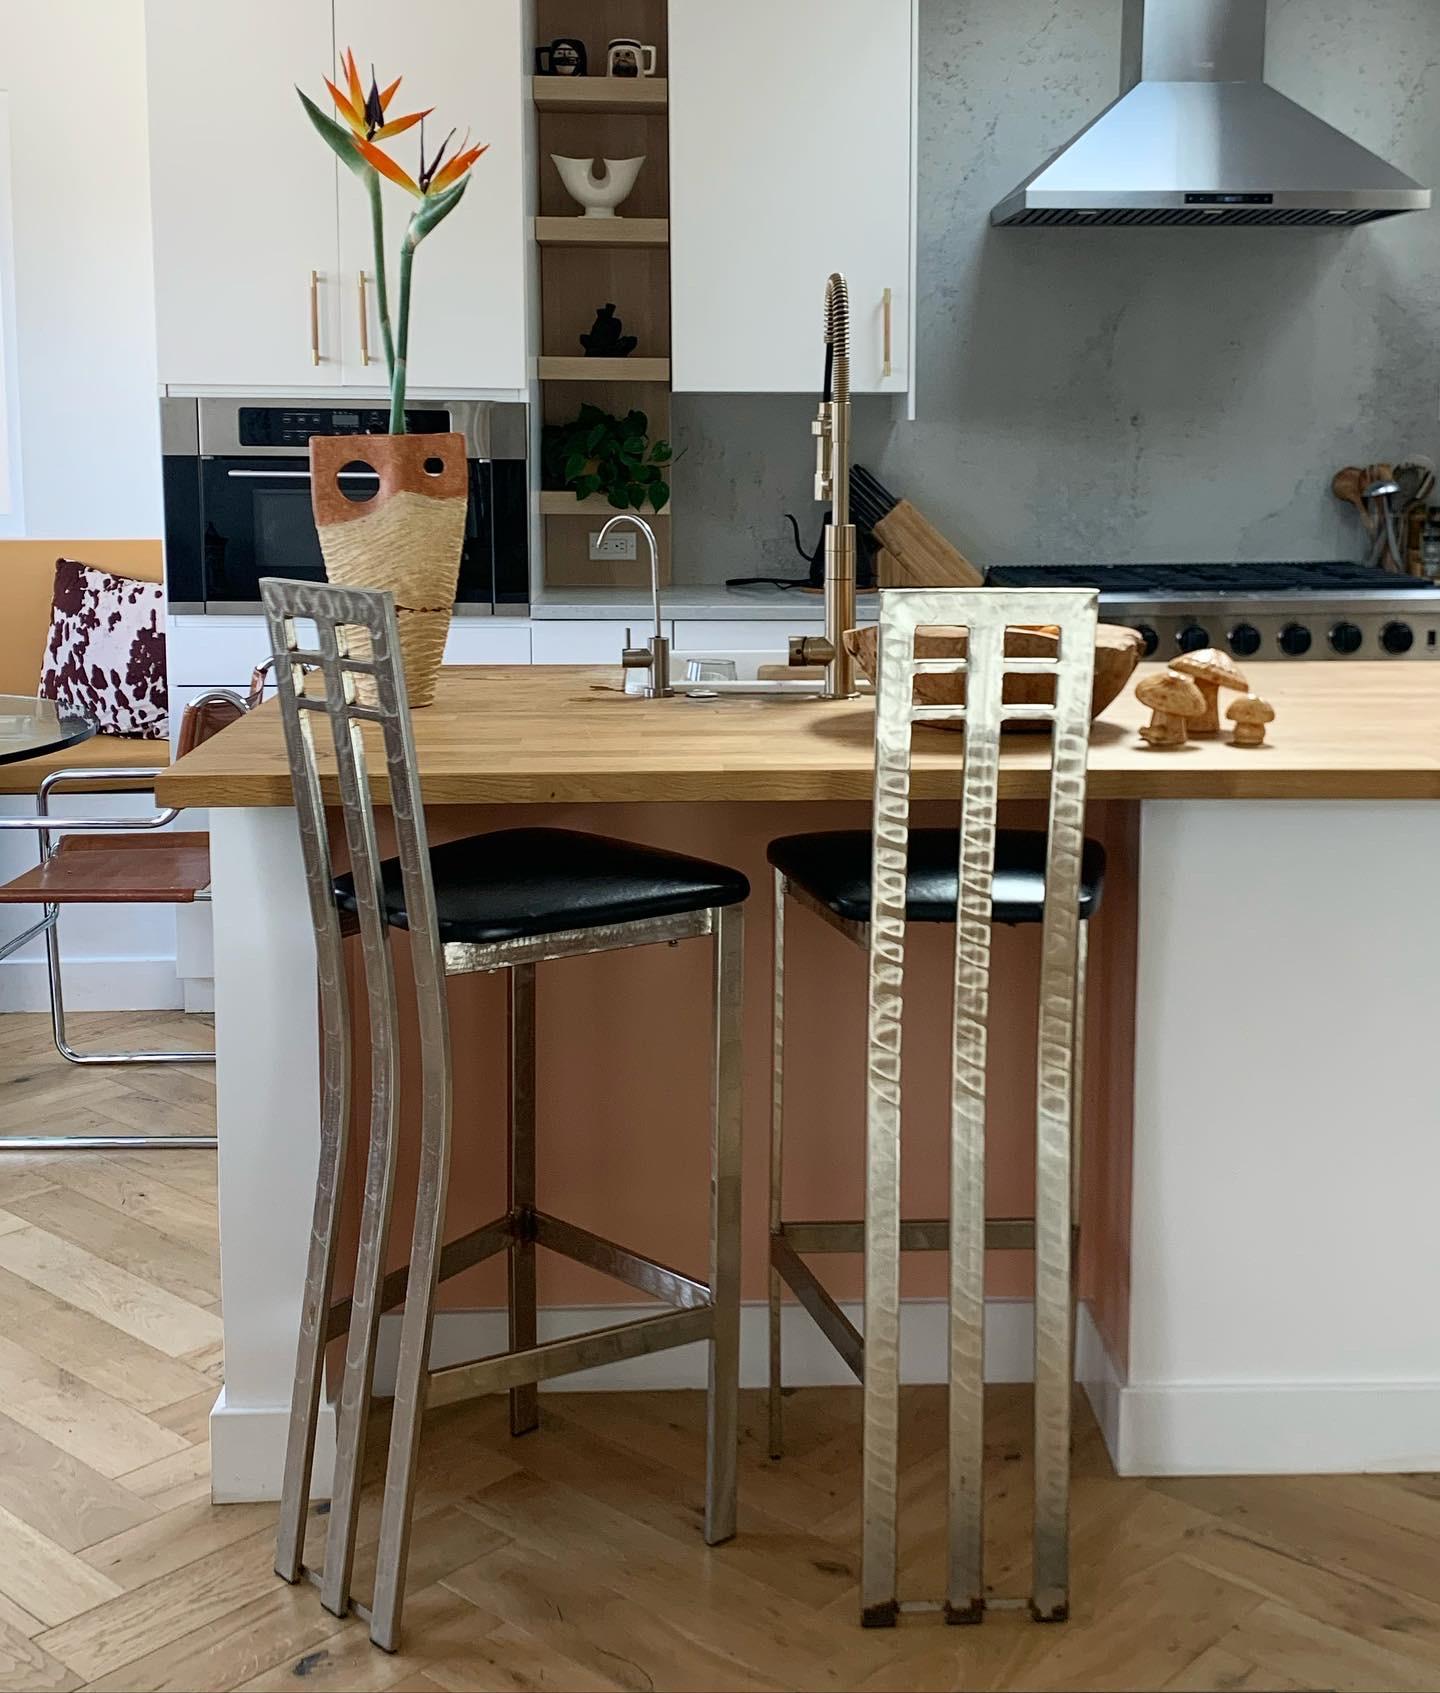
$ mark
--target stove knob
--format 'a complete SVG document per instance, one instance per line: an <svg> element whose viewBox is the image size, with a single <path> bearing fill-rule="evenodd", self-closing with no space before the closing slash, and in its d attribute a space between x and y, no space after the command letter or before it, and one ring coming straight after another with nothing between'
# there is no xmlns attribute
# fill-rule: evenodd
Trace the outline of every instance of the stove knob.
<svg viewBox="0 0 1440 1693"><path fill-rule="evenodd" d="M1300 657L1306 655L1311 649L1313 638L1310 629L1302 624L1292 622L1284 626L1280 632L1278 639L1281 651L1290 657Z"/></svg>
<svg viewBox="0 0 1440 1693"><path fill-rule="evenodd" d="M1187 653L1211 646L1209 630L1197 624L1191 624L1182 628L1178 633L1176 639L1180 651Z"/></svg>
<svg viewBox="0 0 1440 1693"><path fill-rule="evenodd" d="M1228 638L1231 650L1236 656L1249 657L1259 652L1262 644L1262 637L1260 632L1253 624L1241 622L1230 631Z"/></svg>
<svg viewBox="0 0 1440 1693"><path fill-rule="evenodd" d="M1144 656L1149 657L1153 656L1159 647L1159 637L1157 631L1151 626L1144 624L1134 625L1135 632L1141 636Z"/></svg>
<svg viewBox="0 0 1440 1693"><path fill-rule="evenodd" d="M1381 645L1385 651L1393 656L1400 656L1409 652L1413 647L1415 638L1413 629L1408 623L1393 621L1383 627L1380 637Z"/></svg>
<svg viewBox="0 0 1440 1693"><path fill-rule="evenodd" d="M1356 625L1348 621L1341 621L1332 627L1329 633L1329 643L1334 652L1340 655L1352 655L1360 649L1363 643L1363 631Z"/></svg>

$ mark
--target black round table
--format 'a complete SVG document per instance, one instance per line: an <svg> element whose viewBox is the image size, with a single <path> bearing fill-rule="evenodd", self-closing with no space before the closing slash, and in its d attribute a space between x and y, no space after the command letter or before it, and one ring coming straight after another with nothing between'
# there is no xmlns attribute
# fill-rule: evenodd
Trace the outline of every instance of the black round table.
<svg viewBox="0 0 1440 1693"><path fill-rule="evenodd" d="M33 697L0 694L0 765L16 762L62 750L95 736L96 726L92 721L81 716L62 714L54 702Z"/></svg>

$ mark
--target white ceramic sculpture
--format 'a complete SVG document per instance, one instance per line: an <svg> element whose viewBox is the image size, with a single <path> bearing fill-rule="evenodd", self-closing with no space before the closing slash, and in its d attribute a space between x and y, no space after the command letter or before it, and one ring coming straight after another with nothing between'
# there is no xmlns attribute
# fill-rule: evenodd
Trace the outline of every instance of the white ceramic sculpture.
<svg viewBox="0 0 1440 1693"><path fill-rule="evenodd" d="M632 191L645 157L620 160L603 159L604 176L596 176L594 159L581 159L550 155L569 195L584 208L585 217L615 217L615 209Z"/></svg>

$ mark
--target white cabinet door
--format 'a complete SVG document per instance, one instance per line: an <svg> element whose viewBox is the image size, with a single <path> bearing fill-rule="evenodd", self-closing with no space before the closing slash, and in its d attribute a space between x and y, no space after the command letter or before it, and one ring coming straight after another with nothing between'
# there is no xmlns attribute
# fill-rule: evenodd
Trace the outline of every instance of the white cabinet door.
<svg viewBox="0 0 1440 1693"><path fill-rule="evenodd" d="M341 378L334 157L314 132L296 98L294 84L323 97L323 78L334 66L331 0L249 0L240 5L195 4L195 0L145 0L159 366L161 382L179 386L273 386L296 390L334 386Z"/></svg>
<svg viewBox="0 0 1440 1693"><path fill-rule="evenodd" d="M673 387L683 391L814 392L823 381L823 285L832 269L847 274L852 306L852 383L859 392L899 392L907 389L911 274L912 0L729 0L723 5L683 0L669 12ZM885 289L890 289L891 375L884 375Z"/></svg>
<svg viewBox="0 0 1440 1693"><path fill-rule="evenodd" d="M525 227L522 101L529 89L528 68L522 61L521 0L434 0L420 9L391 0L334 0L337 51L353 48L367 87L372 63L383 84L404 73L391 112L435 108L424 127L427 154L456 126L451 148L459 146L469 125L473 141L488 143L460 205L419 247L414 264L408 377L411 389L523 388L528 381L525 342L527 231ZM368 197L347 171L338 183L346 383L384 385L383 351L373 285L368 288L370 365L363 365L359 333L359 275L375 275ZM408 220L417 202L400 187L383 183L392 317L398 304L398 254ZM418 172L420 133L417 126L383 144L413 178Z"/></svg>

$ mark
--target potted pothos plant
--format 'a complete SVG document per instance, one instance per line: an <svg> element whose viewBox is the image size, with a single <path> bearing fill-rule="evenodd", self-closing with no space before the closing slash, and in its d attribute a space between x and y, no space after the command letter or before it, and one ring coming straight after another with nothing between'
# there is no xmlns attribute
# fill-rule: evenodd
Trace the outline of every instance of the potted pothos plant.
<svg viewBox="0 0 1440 1693"><path fill-rule="evenodd" d="M408 435L405 406L415 256L420 243L461 204L473 166L488 148L464 138L457 147L453 127L432 154L427 151L425 128L434 108L391 115L400 77L381 87L372 67L368 92L362 82L352 49L341 60L341 84L324 79L339 119L328 115L298 87L297 94L314 129L361 183L370 203L376 302L390 393L389 435L313 437L310 444L312 502L328 579L344 585L387 588L394 594L408 694L412 705L427 705L432 700L453 608L468 504L468 480L464 437L456 433ZM384 179L416 200L399 247L397 303L393 318L385 241ZM385 146L415 131L419 160L413 176ZM357 463L370 466L379 476L379 492L372 494L340 471Z"/></svg>
<svg viewBox="0 0 1440 1693"><path fill-rule="evenodd" d="M650 441L648 415L635 408L620 419L591 404L584 404L570 423L546 425L542 433L542 475L545 487L557 491L572 491L578 502L599 494L615 510L662 511L670 499L669 473L675 457L668 441Z"/></svg>

